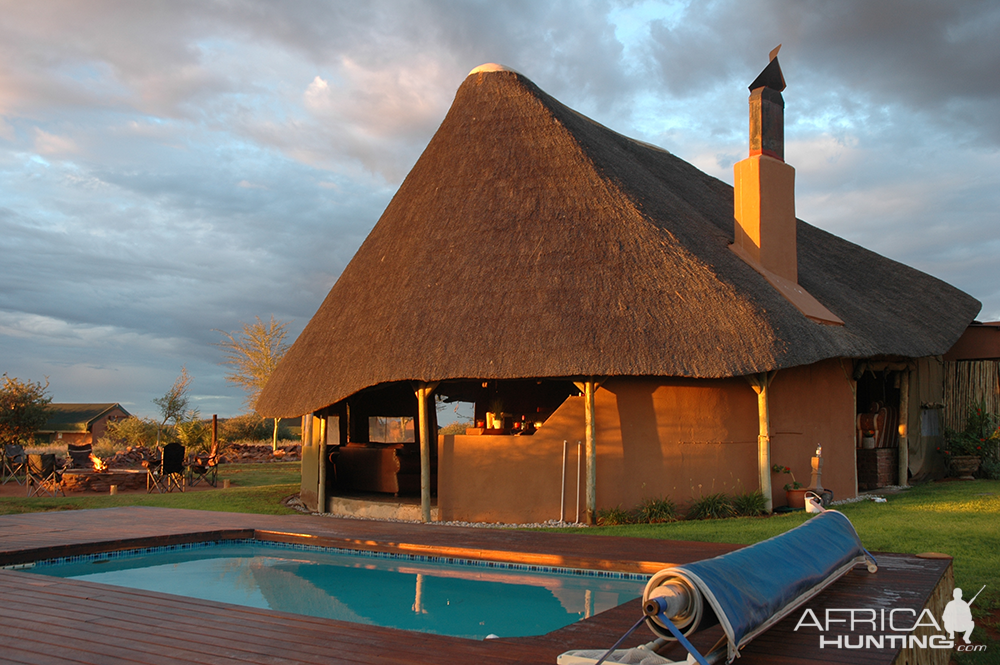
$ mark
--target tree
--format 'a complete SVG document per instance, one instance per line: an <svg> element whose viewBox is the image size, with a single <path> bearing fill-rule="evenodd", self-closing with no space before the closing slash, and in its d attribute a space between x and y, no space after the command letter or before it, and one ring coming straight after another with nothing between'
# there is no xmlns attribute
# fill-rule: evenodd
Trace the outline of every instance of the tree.
<svg viewBox="0 0 1000 665"><path fill-rule="evenodd" d="M222 364L229 365L232 369L226 376L226 380L243 388L247 393L246 404L253 411L257 399L278 363L290 347L285 341L287 322L278 322L272 314L268 322L264 323L258 315L254 323L242 323L242 330L234 333L216 330L226 338L216 345L225 350L225 359ZM272 439L272 449L277 450L277 442L279 419L275 418Z"/></svg>
<svg viewBox="0 0 1000 665"><path fill-rule="evenodd" d="M173 385L163 397L152 400L160 409L163 419L158 426L157 437L157 446L160 442L160 436L163 427L169 420L173 420L176 425L184 416L187 411L189 400L188 394L192 380L186 371L186 367L182 367L182 372Z"/></svg>
<svg viewBox="0 0 1000 665"><path fill-rule="evenodd" d="M16 444L31 437L48 419L48 405L52 399L45 394L49 384L47 378L44 386L39 382L23 381L3 373L3 384L0 388L0 444Z"/></svg>

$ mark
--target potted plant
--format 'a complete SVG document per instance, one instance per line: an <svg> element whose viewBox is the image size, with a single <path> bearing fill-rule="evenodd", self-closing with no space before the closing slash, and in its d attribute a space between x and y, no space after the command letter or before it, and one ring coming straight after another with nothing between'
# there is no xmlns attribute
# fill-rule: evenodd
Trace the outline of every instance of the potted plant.
<svg viewBox="0 0 1000 665"><path fill-rule="evenodd" d="M791 478L791 482L784 485L784 489L786 493L786 500L788 507L795 509L805 509L805 495L808 490L803 485L795 479L790 467L776 464L772 466L772 472L777 473L788 474Z"/></svg>
<svg viewBox="0 0 1000 665"><path fill-rule="evenodd" d="M964 480L973 480L976 472L979 468L984 449L1000 436L997 427L997 418L986 411L984 402L970 406L964 429L960 431L945 428L945 447L938 450L944 455L953 475Z"/></svg>

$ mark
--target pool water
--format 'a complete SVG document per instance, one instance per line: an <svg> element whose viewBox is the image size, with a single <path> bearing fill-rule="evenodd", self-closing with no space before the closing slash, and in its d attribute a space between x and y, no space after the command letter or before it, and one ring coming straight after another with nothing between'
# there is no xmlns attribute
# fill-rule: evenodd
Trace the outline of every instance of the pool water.
<svg viewBox="0 0 1000 665"><path fill-rule="evenodd" d="M222 542L77 557L72 561L38 562L31 572L351 622L483 640L489 635L508 637L544 634L640 596L647 576L599 571L580 571L491 562L445 560L422 556L388 555L250 541Z"/></svg>

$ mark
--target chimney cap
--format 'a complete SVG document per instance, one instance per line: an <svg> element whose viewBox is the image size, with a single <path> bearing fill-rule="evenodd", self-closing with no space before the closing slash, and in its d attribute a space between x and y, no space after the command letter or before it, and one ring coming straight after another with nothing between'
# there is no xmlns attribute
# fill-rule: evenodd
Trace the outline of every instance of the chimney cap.
<svg viewBox="0 0 1000 665"><path fill-rule="evenodd" d="M771 51L769 55L770 60L768 65L764 69L750 85L748 90L752 91L759 88L766 87L780 92L784 90L786 86L777 58L781 45L780 43L776 48Z"/></svg>

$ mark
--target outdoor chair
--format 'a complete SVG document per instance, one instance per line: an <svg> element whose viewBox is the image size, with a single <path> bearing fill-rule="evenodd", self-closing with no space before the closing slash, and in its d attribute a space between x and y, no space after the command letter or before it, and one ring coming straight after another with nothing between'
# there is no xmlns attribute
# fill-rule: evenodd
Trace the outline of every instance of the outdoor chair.
<svg viewBox="0 0 1000 665"><path fill-rule="evenodd" d="M67 444L68 451L68 455L71 461L71 468L86 469L93 468L93 463L91 458L93 450L92 444Z"/></svg>
<svg viewBox="0 0 1000 665"><path fill-rule="evenodd" d="M56 467L56 455L49 453L44 454L27 454L27 475L26 480L28 497L46 495L51 496L66 495L62 488L62 475Z"/></svg>
<svg viewBox="0 0 1000 665"><path fill-rule="evenodd" d="M212 445L207 457L195 455L188 467L188 486L194 486L203 480L213 487L217 487L217 481L219 458L218 441Z"/></svg>
<svg viewBox="0 0 1000 665"><path fill-rule="evenodd" d="M147 470L147 493L151 493L155 488L159 493L170 492L175 488L184 492L185 448L181 443L174 442L166 445L162 448L160 460L151 461L146 464Z"/></svg>
<svg viewBox="0 0 1000 665"><path fill-rule="evenodd" d="M0 452L2 456L2 468L0 468L0 484L5 485L8 481L13 480L19 484L23 484L26 480L26 471L27 459L22 446L17 444L6 444Z"/></svg>

